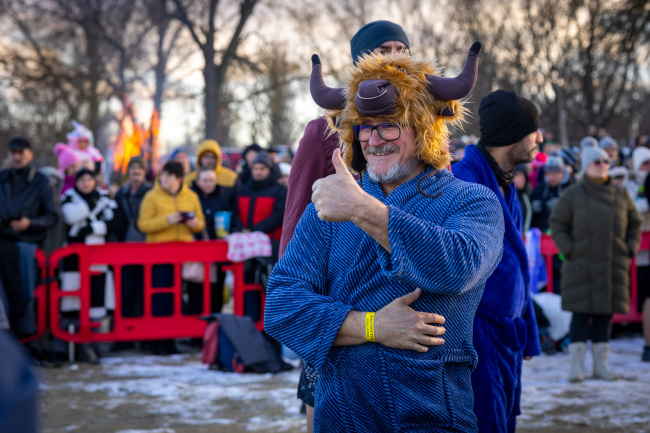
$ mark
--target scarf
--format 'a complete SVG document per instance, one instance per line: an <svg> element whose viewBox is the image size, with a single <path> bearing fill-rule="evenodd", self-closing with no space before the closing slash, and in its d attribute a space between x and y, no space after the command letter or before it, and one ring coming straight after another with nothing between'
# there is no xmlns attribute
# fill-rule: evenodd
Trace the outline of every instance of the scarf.
<svg viewBox="0 0 650 433"><path fill-rule="evenodd" d="M498 164L487 150L480 140L476 147L481 153L482 153L496 177L499 187L505 187L510 186L514 180L514 172L507 172L500 168Z"/></svg>

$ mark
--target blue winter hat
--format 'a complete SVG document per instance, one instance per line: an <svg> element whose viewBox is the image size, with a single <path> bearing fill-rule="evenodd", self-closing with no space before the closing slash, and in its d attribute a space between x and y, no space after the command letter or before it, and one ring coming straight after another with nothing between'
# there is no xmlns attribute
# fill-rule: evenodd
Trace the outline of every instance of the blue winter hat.
<svg viewBox="0 0 650 433"><path fill-rule="evenodd" d="M386 41L398 41L403 43L410 51L410 43L408 38L402 27L397 24L387 21L382 20L372 22L365 25L359 29L350 42L352 59L355 67L357 63L357 59L374 50Z"/></svg>
<svg viewBox="0 0 650 433"><path fill-rule="evenodd" d="M183 147L178 147L171 152L168 159L170 160L174 160L175 156L178 154L182 152L186 154L191 158L191 156L189 152Z"/></svg>

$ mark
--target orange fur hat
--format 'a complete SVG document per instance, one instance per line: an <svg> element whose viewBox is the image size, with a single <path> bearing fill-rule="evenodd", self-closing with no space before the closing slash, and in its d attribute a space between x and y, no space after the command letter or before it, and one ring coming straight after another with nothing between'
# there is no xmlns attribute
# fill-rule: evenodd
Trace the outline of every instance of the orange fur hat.
<svg viewBox="0 0 650 433"><path fill-rule="evenodd" d="M415 153L417 158L438 169L446 167L450 162L447 140L449 123L461 124L463 117L463 106L460 100L471 93L477 78L477 60L481 43L475 43L470 49L464 69L458 77L450 78L440 77L433 62L403 53L386 54L370 53L361 58L347 80L347 88L329 88L324 84L320 62L317 55L312 56L313 65L310 86L312 97L317 104L327 110L331 130L338 133L344 161L349 168L356 172L364 171L367 163L362 153L359 141L355 139L353 129L355 125L365 124L374 118L380 117L403 128L413 127L416 132Z"/></svg>

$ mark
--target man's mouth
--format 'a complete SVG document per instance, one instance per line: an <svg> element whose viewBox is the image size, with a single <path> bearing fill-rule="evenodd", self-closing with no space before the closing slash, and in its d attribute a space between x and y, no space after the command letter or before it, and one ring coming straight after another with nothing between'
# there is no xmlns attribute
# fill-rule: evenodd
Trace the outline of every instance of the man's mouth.
<svg viewBox="0 0 650 433"><path fill-rule="evenodd" d="M395 146L381 146L379 147L370 147L367 149L367 153L376 156L384 156L399 152L399 148Z"/></svg>

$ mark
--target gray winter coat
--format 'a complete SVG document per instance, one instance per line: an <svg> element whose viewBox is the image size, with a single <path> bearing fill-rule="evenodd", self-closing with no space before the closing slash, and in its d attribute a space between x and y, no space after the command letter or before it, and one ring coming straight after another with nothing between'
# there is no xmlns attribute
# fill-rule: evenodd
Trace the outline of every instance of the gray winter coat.
<svg viewBox="0 0 650 433"><path fill-rule="evenodd" d="M564 310L580 313L599 314L627 313L629 308L629 290L630 260L635 254L640 244L641 232L641 220L633 202L626 190L613 184L609 181L603 184L596 183L584 177L579 183L572 186L561 196L550 217L550 226L554 242L565 258L562 270L562 306Z"/></svg>

